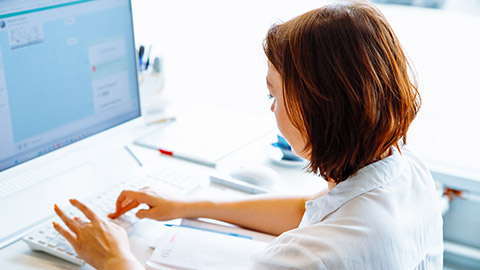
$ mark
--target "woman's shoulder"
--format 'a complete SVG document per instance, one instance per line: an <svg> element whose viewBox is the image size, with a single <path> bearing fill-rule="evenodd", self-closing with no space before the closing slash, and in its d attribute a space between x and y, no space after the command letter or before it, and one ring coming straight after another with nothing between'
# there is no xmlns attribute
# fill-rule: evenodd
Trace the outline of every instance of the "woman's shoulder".
<svg viewBox="0 0 480 270"><path fill-rule="evenodd" d="M403 207L407 207L411 204L403 204L408 197L409 202L414 203L424 200L424 196L420 196L420 192L435 194L435 190L433 180L430 173L419 160L417 161L412 154L402 149L402 152L396 150L388 157L362 168L346 180L340 183L332 189L326 194L314 200L307 202L305 215L302 221L302 225L313 224L321 222L333 214L352 216L356 215L365 217L371 215L376 216L379 212L385 218L388 214L396 215L388 208L393 204L399 204ZM415 196L407 196L413 194Z"/></svg>
<svg viewBox="0 0 480 270"><path fill-rule="evenodd" d="M300 227L278 236L259 258L274 258L282 260L293 258L304 263L307 269L323 269L313 267L313 265L323 265L328 269L412 269L431 250L441 249L442 237L442 219L437 203L433 180L421 163L406 149L389 159L377 164L375 170L361 174L338 185L325 195L306 204L306 211ZM439 260L438 256L432 259Z"/></svg>

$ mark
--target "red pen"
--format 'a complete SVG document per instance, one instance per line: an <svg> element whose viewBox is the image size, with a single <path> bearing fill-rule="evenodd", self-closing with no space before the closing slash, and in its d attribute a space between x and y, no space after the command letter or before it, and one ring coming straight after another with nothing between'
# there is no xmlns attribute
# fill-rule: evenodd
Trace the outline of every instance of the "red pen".
<svg viewBox="0 0 480 270"><path fill-rule="evenodd" d="M170 156L187 161L188 161L206 166L212 167L216 167L216 163L212 161L207 160L204 158L198 157L177 152L170 151L163 149L158 149L158 150L161 154Z"/></svg>

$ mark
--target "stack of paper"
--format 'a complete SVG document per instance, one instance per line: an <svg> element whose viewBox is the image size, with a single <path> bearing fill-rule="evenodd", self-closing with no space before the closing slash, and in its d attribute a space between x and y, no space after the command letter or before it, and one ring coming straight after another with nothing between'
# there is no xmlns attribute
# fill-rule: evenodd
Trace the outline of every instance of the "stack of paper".
<svg viewBox="0 0 480 270"><path fill-rule="evenodd" d="M255 253L264 249L268 243L225 234L196 229L175 226L170 228L159 240L156 248L150 259L146 264L146 268L151 270L166 269L209 269L248 269L253 263L251 256Z"/></svg>
<svg viewBox="0 0 480 270"><path fill-rule="evenodd" d="M175 155L179 156L192 157L196 160L201 160L207 163L216 164L217 161L229 154L255 140L271 132L275 129L275 121L272 114L258 115L246 112L239 112L231 110L219 110L212 108L203 108L200 110L195 110L184 112L176 117L176 121L163 125L156 130L136 140L135 144L156 150L161 149L171 152Z"/></svg>

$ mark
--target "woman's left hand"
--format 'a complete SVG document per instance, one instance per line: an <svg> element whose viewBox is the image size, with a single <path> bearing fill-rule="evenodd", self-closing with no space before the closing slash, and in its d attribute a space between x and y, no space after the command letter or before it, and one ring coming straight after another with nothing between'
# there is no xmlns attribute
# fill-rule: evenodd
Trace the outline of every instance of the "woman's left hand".
<svg viewBox="0 0 480 270"><path fill-rule="evenodd" d="M55 211L69 229L66 229L54 222L53 224L56 231L62 235L72 246L80 257L97 269L144 269L131 252L127 234L125 230L119 226L100 217L90 209L77 200L71 198L70 203L81 211L90 221L86 221L78 217L72 218L69 217L55 204Z"/></svg>

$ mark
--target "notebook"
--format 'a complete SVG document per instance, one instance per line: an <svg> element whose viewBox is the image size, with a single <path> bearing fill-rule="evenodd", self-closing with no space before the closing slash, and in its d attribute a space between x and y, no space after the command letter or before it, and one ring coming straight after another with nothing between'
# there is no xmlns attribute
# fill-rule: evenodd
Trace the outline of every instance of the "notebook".
<svg viewBox="0 0 480 270"><path fill-rule="evenodd" d="M252 255L263 250L269 243L237 236L232 236L227 234L184 227L175 226L166 231L158 241L155 249L151 257L146 264L146 268L150 270L169 269L195 269L204 270L229 269L233 270L238 269L247 269L254 264L251 259Z"/></svg>
<svg viewBox="0 0 480 270"><path fill-rule="evenodd" d="M181 153L186 156L191 156L213 164L227 155L240 148L274 130L275 126L275 121L272 114L266 113L261 115L249 113L248 110L241 112L232 110L209 108L203 108L199 109L192 109L177 116L175 121L161 125L158 129L136 140L135 144L154 149L161 149L175 153Z"/></svg>

